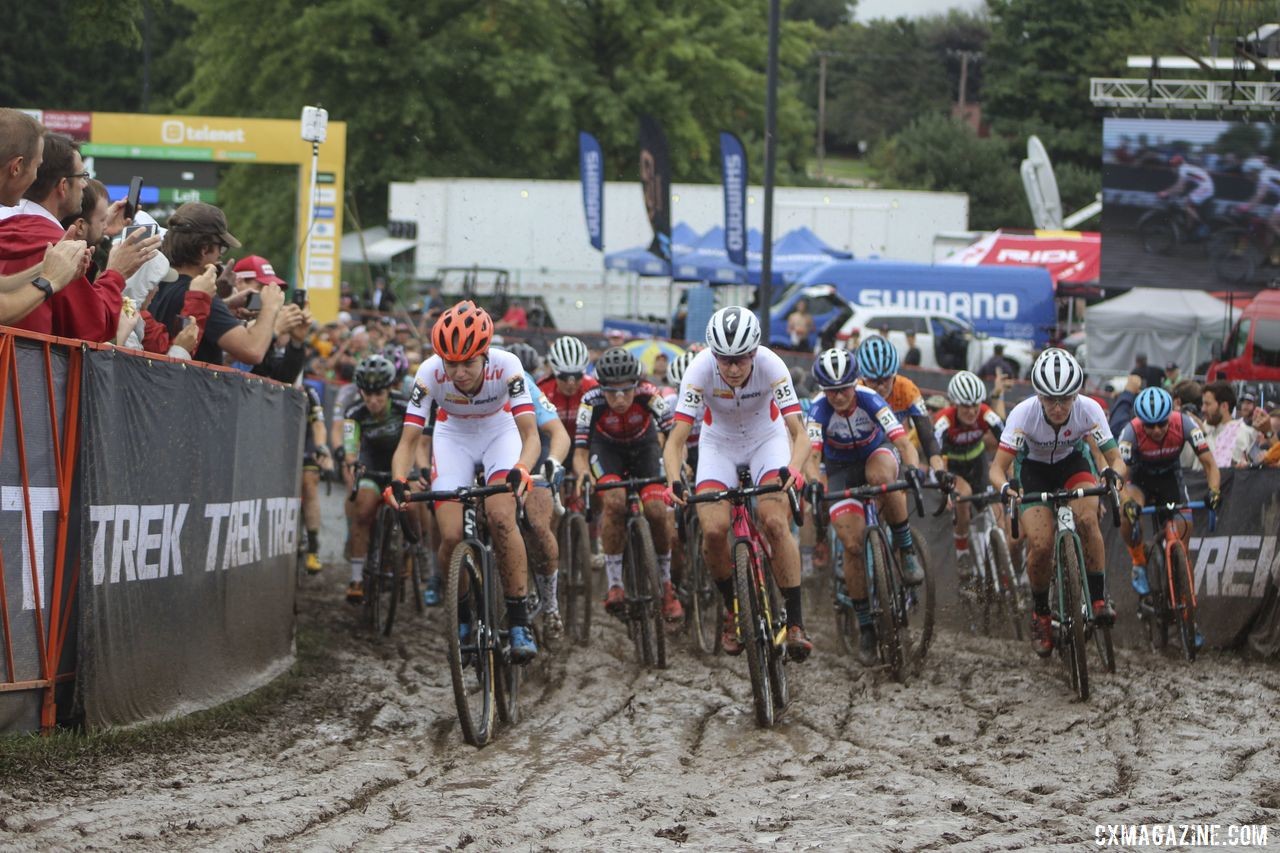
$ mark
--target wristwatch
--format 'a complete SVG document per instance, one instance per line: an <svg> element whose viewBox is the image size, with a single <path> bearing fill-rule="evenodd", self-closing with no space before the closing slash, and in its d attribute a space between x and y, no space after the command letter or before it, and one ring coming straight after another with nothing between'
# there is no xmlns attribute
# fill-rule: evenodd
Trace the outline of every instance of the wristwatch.
<svg viewBox="0 0 1280 853"><path fill-rule="evenodd" d="M31 283L44 293L44 297L46 301L54 296L54 290L52 285L48 280L41 276L34 279Z"/></svg>

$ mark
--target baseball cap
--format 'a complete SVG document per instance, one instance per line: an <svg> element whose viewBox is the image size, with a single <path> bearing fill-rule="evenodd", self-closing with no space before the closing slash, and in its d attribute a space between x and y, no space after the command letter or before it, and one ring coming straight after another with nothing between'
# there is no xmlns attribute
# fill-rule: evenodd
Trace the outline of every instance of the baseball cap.
<svg viewBox="0 0 1280 853"><path fill-rule="evenodd" d="M251 255L240 260L235 264L234 270L238 279L255 279L263 284L271 284L283 286L287 283L282 279L275 275L273 267L269 261L261 256Z"/></svg>
<svg viewBox="0 0 1280 853"><path fill-rule="evenodd" d="M1168 371L1177 370L1178 366L1176 362L1168 362L1165 366L1165 370Z"/></svg>
<svg viewBox="0 0 1280 853"><path fill-rule="evenodd" d="M1244 388L1239 397L1239 401L1247 401L1245 400L1257 403L1258 397L1256 390L1251 388Z"/></svg>
<svg viewBox="0 0 1280 853"><path fill-rule="evenodd" d="M216 236L230 248L239 248L242 244L229 232L225 215L218 207L202 202L189 202L180 206L168 219L167 228L178 233L208 234Z"/></svg>

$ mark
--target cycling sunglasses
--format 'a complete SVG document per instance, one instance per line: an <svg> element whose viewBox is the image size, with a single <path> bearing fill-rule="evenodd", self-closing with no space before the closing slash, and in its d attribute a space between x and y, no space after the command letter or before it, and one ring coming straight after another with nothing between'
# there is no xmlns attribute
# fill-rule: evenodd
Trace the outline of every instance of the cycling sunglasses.
<svg viewBox="0 0 1280 853"><path fill-rule="evenodd" d="M584 372L560 372L555 374L555 378L565 381L578 381L582 380L584 376Z"/></svg>
<svg viewBox="0 0 1280 853"><path fill-rule="evenodd" d="M756 351L750 353L738 356L726 356L716 355L714 356L718 364L725 366L737 366L751 362L755 357Z"/></svg>
<svg viewBox="0 0 1280 853"><path fill-rule="evenodd" d="M604 393L611 395L621 395L634 390L638 387L636 383L624 386L601 386Z"/></svg>
<svg viewBox="0 0 1280 853"><path fill-rule="evenodd" d="M1074 394L1063 396L1054 396L1038 395L1043 404L1050 405L1070 405L1074 403L1078 395Z"/></svg>

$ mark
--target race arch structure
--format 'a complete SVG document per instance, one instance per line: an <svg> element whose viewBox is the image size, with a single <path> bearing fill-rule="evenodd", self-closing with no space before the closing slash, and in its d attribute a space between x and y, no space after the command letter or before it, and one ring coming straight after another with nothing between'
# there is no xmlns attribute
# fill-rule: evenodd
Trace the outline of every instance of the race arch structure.
<svg viewBox="0 0 1280 853"><path fill-rule="evenodd" d="M291 283L307 287L314 316L323 322L334 319L338 311L346 138L346 122L330 121L326 140L319 148L314 223L307 220L312 145L301 138L300 120L176 115L160 115L25 109L51 131L66 133L79 142L85 159L93 158L94 174L112 189L112 199L122 197L132 173L144 177L143 206L200 200L216 202L217 164L289 165L298 167L297 221ZM308 257L308 270L302 270L302 257ZM302 251L307 240L309 253Z"/></svg>

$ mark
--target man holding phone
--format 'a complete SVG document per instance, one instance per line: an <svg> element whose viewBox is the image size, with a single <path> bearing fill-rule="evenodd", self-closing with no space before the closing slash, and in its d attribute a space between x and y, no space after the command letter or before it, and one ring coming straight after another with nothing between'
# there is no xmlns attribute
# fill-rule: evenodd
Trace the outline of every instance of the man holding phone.
<svg viewBox="0 0 1280 853"><path fill-rule="evenodd" d="M313 318L306 309L305 291L295 290L289 304L284 305L276 316L274 324L275 342L261 362L251 368L253 373L288 383L295 380L305 365L306 356L305 339ZM264 257L254 255L243 258L234 265L236 279L234 286L237 294L248 294L244 309L251 317L259 315L263 292L267 290L282 291L288 284L275 274L272 264Z"/></svg>

